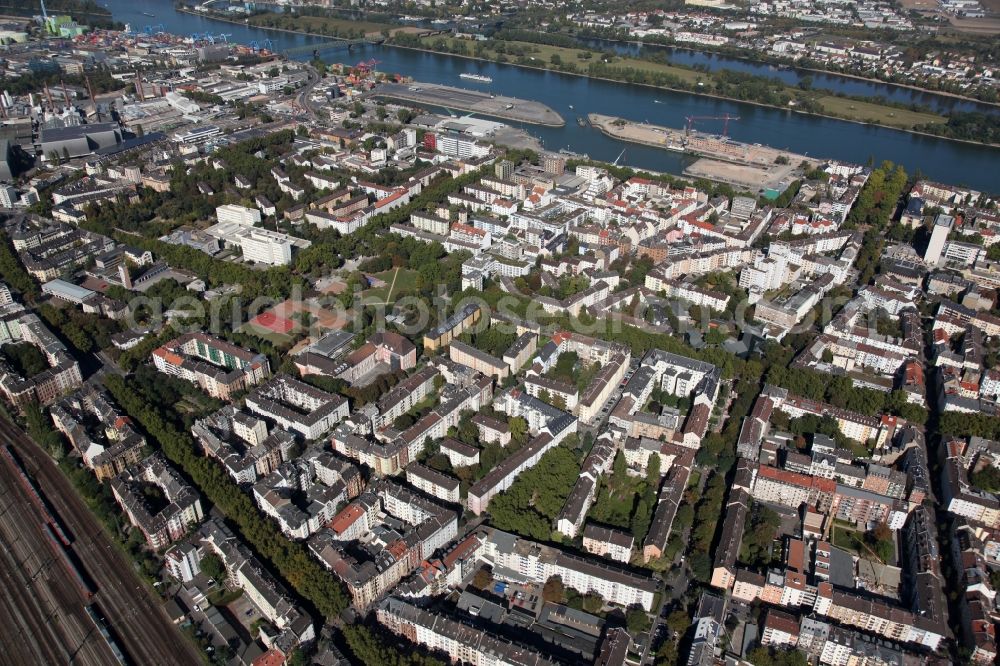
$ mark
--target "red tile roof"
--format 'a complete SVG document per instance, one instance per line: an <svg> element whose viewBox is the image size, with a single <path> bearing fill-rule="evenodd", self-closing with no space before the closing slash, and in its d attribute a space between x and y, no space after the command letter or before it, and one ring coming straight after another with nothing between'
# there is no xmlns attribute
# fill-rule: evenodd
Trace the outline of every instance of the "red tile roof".
<svg viewBox="0 0 1000 666"><path fill-rule="evenodd" d="M329 522L328 527L338 534L342 534L364 514L364 510L357 504L349 504Z"/></svg>

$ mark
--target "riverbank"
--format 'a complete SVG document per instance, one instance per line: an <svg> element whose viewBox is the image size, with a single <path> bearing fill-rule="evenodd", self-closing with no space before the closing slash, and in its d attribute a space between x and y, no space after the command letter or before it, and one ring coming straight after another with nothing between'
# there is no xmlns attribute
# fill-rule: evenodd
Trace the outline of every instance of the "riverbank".
<svg viewBox="0 0 1000 666"><path fill-rule="evenodd" d="M254 23L248 20L241 21L211 12L199 12L185 6L178 6L174 8L178 12L211 20L256 29L317 38L325 40L347 42L354 38L341 37L299 29L292 29ZM440 31L419 29L404 26L402 27L392 27L389 31L390 36L397 33L408 34L415 34L420 36L440 34ZM365 33L367 35L373 34L377 31Z"/></svg>
<svg viewBox="0 0 1000 666"><path fill-rule="evenodd" d="M716 49L703 45L697 48L681 44L668 44L652 41L648 42L640 40L619 40L600 37L588 36L577 39L633 46L680 50L692 53L718 56L740 60L749 64L763 64L787 68L796 72L846 78L874 85L896 87L932 96L939 96L985 106L1000 110L1000 101L994 102L980 99L966 95L899 82L880 79L836 70L801 66L791 59L780 58L772 55L764 55L758 58L756 52L746 52L740 49L730 50Z"/></svg>
<svg viewBox="0 0 1000 666"><path fill-rule="evenodd" d="M522 69L565 74L579 78L667 91L699 97L751 105L763 108L791 112L810 117L822 118L904 132L911 135L943 140L952 143L996 149L998 144L957 138L913 129L909 126L879 122L871 118L853 118L833 113L821 113L721 95L697 90L623 80L611 77L597 76L584 72L572 72L550 67L510 61L503 62L497 58L485 58L422 46L414 46L388 42L387 46L404 51L412 51L461 58L465 60L513 65ZM307 31L249 25L244 22L194 11L186 8L175 8L178 12L206 19L263 31L269 31L323 39L331 41L345 41L341 39ZM826 98L829 103L859 110L878 109L888 114L896 114L902 110L830 95ZM932 122L943 124L946 118L932 114L924 114L917 124ZM677 68L690 76L701 76L700 71ZM401 28L400 34L412 33L412 29Z"/></svg>
<svg viewBox="0 0 1000 666"><path fill-rule="evenodd" d="M840 77L874 85L894 87L922 94L947 98L1000 110L1000 102L991 102L966 95L899 82L880 79L836 70L802 66L791 60L767 54L748 53L738 49L732 50L714 49L708 46L695 47L682 44L668 44L652 41L613 39L595 36L587 36L579 39L618 45L679 50L691 53L731 58L750 64L762 64L781 67L801 73ZM332 23L348 29L359 24L373 29L364 32L365 35L386 32L391 36L397 34L414 34L422 36L434 36L442 34L446 31L365 21L356 22L330 17L299 16L297 20L313 20L317 22ZM334 40L346 40L350 38L297 28L293 29L274 26L254 21L252 16L249 22L240 21L212 12L198 12L179 5L177 11L227 23L267 30ZM815 90L829 91L829 97L839 97L836 91L819 86ZM671 65L674 67L699 71L686 65ZM427 52L461 55L431 49ZM582 43L580 49L593 48ZM392 45L401 48L413 48L396 44ZM898 127L887 123L881 126ZM859 120L855 118L843 117L847 120ZM860 100L843 97L855 102ZM539 42L527 42L540 46ZM681 92L692 92L682 88ZM876 101L868 104L878 105ZM879 96L874 94L871 99Z"/></svg>

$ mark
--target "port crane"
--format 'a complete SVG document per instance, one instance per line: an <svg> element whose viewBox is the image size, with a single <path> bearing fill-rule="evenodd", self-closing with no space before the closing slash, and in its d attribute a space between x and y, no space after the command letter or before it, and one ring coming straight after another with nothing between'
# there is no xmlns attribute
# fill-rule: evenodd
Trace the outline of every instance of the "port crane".
<svg viewBox="0 0 1000 666"><path fill-rule="evenodd" d="M359 62L350 69L351 75L355 82L359 82L366 81L374 77L377 65L381 62L373 58L368 60L363 60Z"/></svg>
<svg viewBox="0 0 1000 666"><path fill-rule="evenodd" d="M719 116L689 116L684 119L687 121L685 128L685 136L689 136L695 122L703 120L720 120L724 121L723 127L722 136L727 136L728 130L728 123L731 121L737 121L741 118L727 113Z"/></svg>
<svg viewBox="0 0 1000 666"><path fill-rule="evenodd" d="M228 38L233 35L230 33L224 33L217 35L213 35L210 33L193 33L191 36L192 43L202 42L206 42L213 45L219 42L228 43Z"/></svg>
<svg viewBox="0 0 1000 666"><path fill-rule="evenodd" d="M354 66L354 70L355 69L362 73L367 74L375 71L376 66L382 62L373 58L366 61L361 61Z"/></svg>

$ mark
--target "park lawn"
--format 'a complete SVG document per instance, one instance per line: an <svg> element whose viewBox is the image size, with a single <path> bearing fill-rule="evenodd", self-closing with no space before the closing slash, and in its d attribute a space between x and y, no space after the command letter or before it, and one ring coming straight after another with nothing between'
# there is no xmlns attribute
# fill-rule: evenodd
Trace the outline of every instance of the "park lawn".
<svg viewBox="0 0 1000 666"><path fill-rule="evenodd" d="M857 536L857 531L837 524L832 527L832 541L833 545L840 548L854 553L860 555L864 555L864 548Z"/></svg>
<svg viewBox="0 0 1000 666"><path fill-rule="evenodd" d="M545 68L551 68L551 59L553 55L558 55L564 64L573 63L585 74L589 63L598 61L600 56L597 52L581 49L525 42L509 41L504 43L514 47L520 47L532 52L526 55L533 60L533 65ZM616 57L611 65L672 75L692 83L705 78L704 74L689 69L628 58ZM453 38L444 38L451 48L460 47L470 56L474 55L475 42ZM429 48L442 37L426 37L422 42ZM500 55L491 50L486 50L487 59L495 60ZM508 54L506 56L512 63L520 57ZM585 53L591 53L591 59L583 59L578 56Z"/></svg>
<svg viewBox="0 0 1000 666"><path fill-rule="evenodd" d="M846 448L851 451L853 455L859 458L872 458L872 451L865 445L854 440L847 439Z"/></svg>
<svg viewBox="0 0 1000 666"><path fill-rule="evenodd" d="M696 84L700 81L710 81L710 76L703 73L689 69L674 66L666 64L628 58L616 58L609 66L617 66L626 67L638 70L671 75L691 84Z"/></svg>
<svg viewBox="0 0 1000 666"><path fill-rule="evenodd" d="M417 271L409 269L396 268L373 275L387 284L383 287L372 288L364 291L363 295L367 301L376 300L381 303L392 303L403 294L415 292L418 275ZM395 275L395 284L393 282Z"/></svg>
<svg viewBox="0 0 1000 666"><path fill-rule="evenodd" d="M250 24L255 25L280 28L333 36L358 35L392 30L398 26L376 22L347 20L330 17L309 16L279 17L268 14L249 17Z"/></svg>
<svg viewBox="0 0 1000 666"><path fill-rule="evenodd" d="M946 119L937 114L913 111L908 109L888 107L875 103L858 101L831 95L816 98L826 113L837 116L859 121L872 121L879 124L905 128L911 128L916 125L930 123L944 123Z"/></svg>

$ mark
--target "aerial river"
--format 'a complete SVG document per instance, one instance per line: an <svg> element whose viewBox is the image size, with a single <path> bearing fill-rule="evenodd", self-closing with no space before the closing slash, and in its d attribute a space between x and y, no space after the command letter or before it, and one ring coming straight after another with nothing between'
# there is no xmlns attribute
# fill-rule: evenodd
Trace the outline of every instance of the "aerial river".
<svg viewBox="0 0 1000 666"><path fill-rule="evenodd" d="M899 85L847 76L831 72L807 70L791 67L782 67L737 57L698 50L694 48L672 47L650 44L591 39L584 41L589 47L606 51L610 49L623 56L638 56L644 54L665 54L671 63L682 66L707 68L710 72L724 69L778 79L787 85L798 86L807 76L811 81L811 89L823 89L850 96L881 97L892 102L925 105L938 112L944 113L952 110L1000 113L1000 107L968 99L926 91Z"/></svg>
<svg viewBox="0 0 1000 666"><path fill-rule="evenodd" d="M564 128L523 127L542 140L548 150L566 149L610 162L622 155L619 164L678 174L691 160L682 154L612 140L591 127L579 127L575 119L594 112L674 127L683 127L687 116L739 115L740 120L729 122L729 134L740 141L760 143L812 156L861 163L888 160L903 164L911 174L918 171L935 180L1000 193L1000 150L889 129L690 94L619 83L384 46L368 46L352 53L340 49L322 54L331 62L353 63L363 59L377 58L379 70L407 75L421 81L478 89L545 102L568 120ZM230 42L263 44L269 38L276 50L324 42L322 38L247 27L175 11L170 0L101 0L116 19L141 32L148 25L182 36L198 33L227 34ZM492 77L492 84L479 84L458 78L461 72L474 72ZM704 131L722 131L721 123L700 120L696 127ZM844 77L823 78L822 88L831 88ZM814 84L820 88L818 73Z"/></svg>

